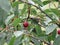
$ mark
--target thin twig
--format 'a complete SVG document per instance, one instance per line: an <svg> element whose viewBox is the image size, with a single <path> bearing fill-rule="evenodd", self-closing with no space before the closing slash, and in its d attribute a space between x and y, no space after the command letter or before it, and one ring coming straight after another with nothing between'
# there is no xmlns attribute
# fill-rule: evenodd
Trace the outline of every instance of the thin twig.
<svg viewBox="0 0 60 45"><path fill-rule="evenodd" d="M30 5L28 5L28 14L27 21L30 17Z"/></svg>

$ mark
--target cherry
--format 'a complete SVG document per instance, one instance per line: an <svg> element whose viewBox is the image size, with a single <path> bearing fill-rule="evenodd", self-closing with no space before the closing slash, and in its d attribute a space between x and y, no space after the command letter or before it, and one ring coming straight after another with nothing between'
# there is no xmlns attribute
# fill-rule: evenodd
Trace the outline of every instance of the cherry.
<svg viewBox="0 0 60 45"><path fill-rule="evenodd" d="M57 34L60 34L60 30L56 31L59 33Z"/></svg>
<svg viewBox="0 0 60 45"><path fill-rule="evenodd" d="M28 27L28 25L29 25L27 21L24 21L23 24L24 27Z"/></svg>

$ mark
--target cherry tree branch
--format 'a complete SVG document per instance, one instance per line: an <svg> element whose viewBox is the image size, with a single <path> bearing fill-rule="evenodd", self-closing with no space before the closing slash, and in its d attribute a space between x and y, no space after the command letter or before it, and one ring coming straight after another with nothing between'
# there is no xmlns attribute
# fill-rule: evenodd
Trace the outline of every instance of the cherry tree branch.
<svg viewBox="0 0 60 45"><path fill-rule="evenodd" d="M33 6L40 10L41 12L45 14L45 16L49 17L52 21L53 19L49 16L48 15L48 14L42 10L40 6L39 7L30 3L29 3L25 1L20 0L18 0L22 2ZM59 24L55 22L56 25L60 25L60 24Z"/></svg>

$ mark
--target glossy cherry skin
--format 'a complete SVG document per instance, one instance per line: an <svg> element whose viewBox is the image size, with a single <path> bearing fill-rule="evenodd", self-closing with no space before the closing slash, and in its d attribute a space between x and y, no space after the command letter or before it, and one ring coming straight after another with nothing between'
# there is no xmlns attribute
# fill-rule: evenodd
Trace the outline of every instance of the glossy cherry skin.
<svg viewBox="0 0 60 45"><path fill-rule="evenodd" d="M60 36L60 30L59 30L57 32Z"/></svg>
<svg viewBox="0 0 60 45"><path fill-rule="evenodd" d="M28 25L29 25L27 21L24 21L23 24L24 27L28 27Z"/></svg>

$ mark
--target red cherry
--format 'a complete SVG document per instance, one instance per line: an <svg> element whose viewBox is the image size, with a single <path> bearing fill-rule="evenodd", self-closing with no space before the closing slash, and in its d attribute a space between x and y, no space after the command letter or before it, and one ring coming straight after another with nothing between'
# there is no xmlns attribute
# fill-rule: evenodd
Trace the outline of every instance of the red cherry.
<svg viewBox="0 0 60 45"><path fill-rule="evenodd" d="M60 34L60 30L58 30L58 34Z"/></svg>
<svg viewBox="0 0 60 45"><path fill-rule="evenodd" d="M24 21L23 25L24 27L28 27L28 25L29 25L27 21Z"/></svg>

